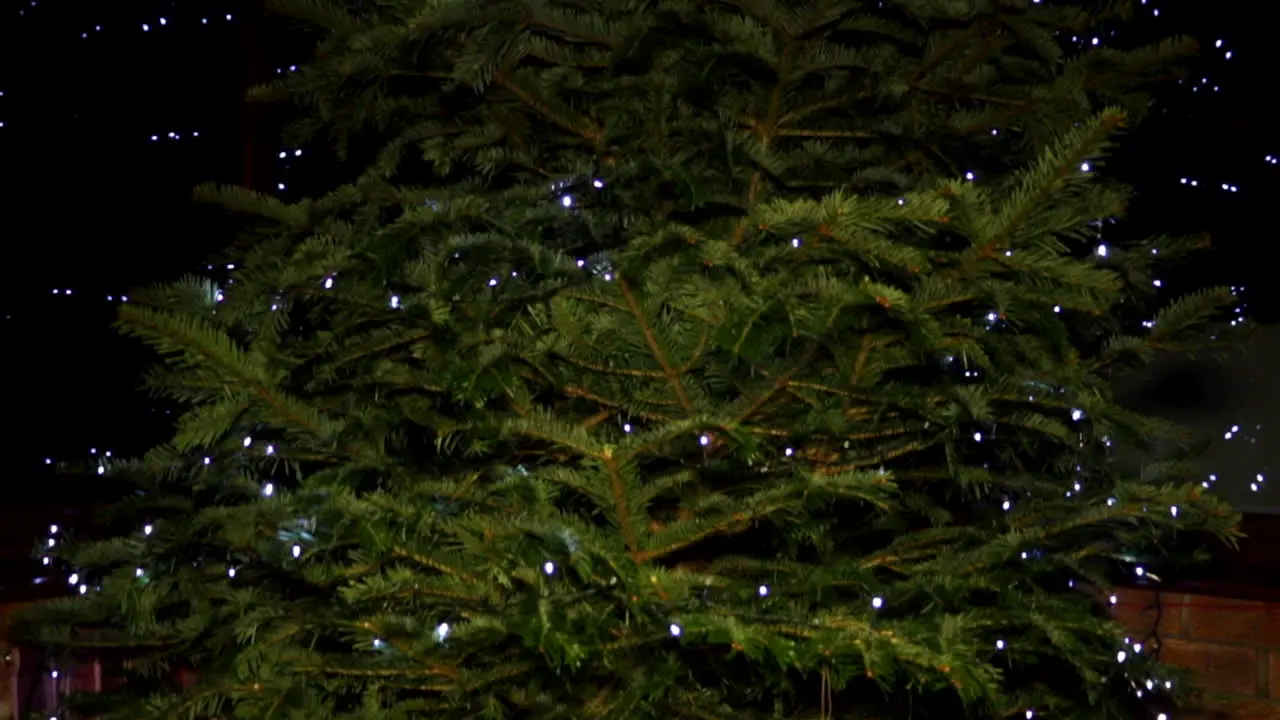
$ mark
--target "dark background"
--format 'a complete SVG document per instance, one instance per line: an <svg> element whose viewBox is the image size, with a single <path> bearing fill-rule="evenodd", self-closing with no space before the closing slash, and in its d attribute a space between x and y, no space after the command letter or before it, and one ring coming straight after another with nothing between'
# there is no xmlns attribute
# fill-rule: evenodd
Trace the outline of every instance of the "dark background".
<svg viewBox="0 0 1280 720"><path fill-rule="evenodd" d="M306 184L316 171L276 141L281 111L244 105L243 90L307 58L309 39L280 22L263 20L257 0L111 3L56 0L6 2L0 4L0 213L4 260L0 265L0 401L6 428L0 440L0 579L15 571L40 528L58 513L91 503L98 488L94 477L59 475L44 460L89 459L91 451L136 454L164 436L169 418L136 389L151 355L110 330L115 301L132 288L204 271L232 227L226 218L189 200L193 186L206 181L246 184L264 192ZM1169 295L1207 282L1243 286L1251 324L1276 320L1278 307L1271 248L1280 166L1265 159L1280 150L1271 109L1280 81L1273 70L1280 58L1272 33L1280 13L1277 3L1148 2L1139 33L1194 35L1204 47L1202 80L1173 89L1139 132L1125 139L1108 168L1138 186L1138 205L1120 233L1211 231L1219 250L1164 282ZM1280 332L1266 332L1228 366L1178 363L1127 383L1129 392L1146 406L1185 421L1205 437L1219 438L1205 465L1220 478L1214 487L1243 509L1280 514L1280 491L1254 477L1280 465L1280 448L1272 429L1280 420ZM1241 427L1229 441L1221 439L1233 424Z"/></svg>

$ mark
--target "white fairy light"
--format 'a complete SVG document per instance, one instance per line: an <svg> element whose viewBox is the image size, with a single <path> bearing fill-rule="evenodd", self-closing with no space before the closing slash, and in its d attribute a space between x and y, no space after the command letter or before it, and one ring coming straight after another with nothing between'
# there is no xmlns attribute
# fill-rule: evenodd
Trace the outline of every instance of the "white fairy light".
<svg viewBox="0 0 1280 720"><path fill-rule="evenodd" d="M881 609L884 602L882 597L878 596L872 598L871 604L874 609Z"/></svg>
<svg viewBox="0 0 1280 720"><path fill-rule="evenodd" d="M548 575L551 575L555 573L556 567L554 563L550 561L546 561L543 566L543 572Z"/></svg>
<svg viewBox="0 0 1280 720"><path fill-rule="evenodd" d="M435 629L433 634L437 642L441 643L445 641L450 633L451 629L449 623L445 622L439 624Z"/></svg>
<svg viewBox="0 0 1280 720"><path fill-rule="evenodd" d="M995 646L997 650L1003 651L1005 648L1005 642L1001 639L1002 640L997 640Z"/></svg>
<svg viewBox="0 0 1280 720"><path fill-rule="evenodd" d="M291 551L292 557L296 559L299 558L302 552L302 547L296 544L292 546Z"/></svg>
<svg viewBox="0 0 1280 720"><path fill-rule="evenodd" d="M268 482L263 485L261 492L263 496L267 497L271 497L274 493L274 483Z"/></svg>
<svg viewBox="0 0 1280 720"><path fill-rule="evenodd" d="M767 597L771 591L767 585L760 585L757 592L760 597Z"/></svg>
<svg viewBox="0 0 1280 720"><path fill-rule="evenodd" d="M669 633L674 637L678 637L682 634L683 630L680 625L673 623L669 627Z"/></svg>

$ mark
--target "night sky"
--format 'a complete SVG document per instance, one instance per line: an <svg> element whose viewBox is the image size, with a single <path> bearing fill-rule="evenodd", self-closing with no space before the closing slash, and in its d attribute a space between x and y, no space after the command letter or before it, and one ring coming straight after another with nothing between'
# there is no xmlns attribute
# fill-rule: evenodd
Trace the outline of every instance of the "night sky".
<svg viewBox="0 0 1280 720"><path fill-rule="evenodd" d="M248 183L258 190L289 194L308 181L310 152L278 146L279 112L242 103L244 87L305 59L309 41L294 30L257 19L262 11L245 2L23 2L0 3L0 148L5 262L0 265L0 345L4 351L0 398L10 430L0 440L6 505L39 507L66 503L68 488L45 469L44 458L88 458L90 450L135 453L164 438L168 419L137 389L150 354L110 330L115 300L129 289L204 271L233 226L216 212L190 202L191 189L200 182ZM1108 168L1136 185L1139 197L1133 215L1116 233L1211 231L1218 250L1165 283L1169 296L1210 282L1245 287L1248 323L1264 324L1280 317L1273 271L1274 200L1268 194L1280 186L1280 144L1271 108L1280 81L1271 70L1280 57L1270 30L1280 17L1276 4L1147 1L1142 33L1194 35L1205 50L1198 81L1171 90L1148 122L1126 139ZM1126 381L1123 391L1141 405L1182 421L1206 439L1215 438L1204 469L1219 478L1213 487L1246 511L1280 513L1280 490L1255 478L1280 467L1280 386L1272 369L1280 365L1280 329L1265 329L1227 364L1169 362L1155 373ZM75 479L77 498L92 498L91 480Z"/></svg>

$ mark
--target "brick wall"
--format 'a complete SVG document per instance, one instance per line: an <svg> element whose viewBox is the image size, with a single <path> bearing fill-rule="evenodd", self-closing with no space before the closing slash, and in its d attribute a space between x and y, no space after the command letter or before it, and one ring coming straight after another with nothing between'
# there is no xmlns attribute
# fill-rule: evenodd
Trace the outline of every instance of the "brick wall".
<svg viewBox="0 0 1280 720"><path fill-rule="evenodd" d="M1136 639L1159 651L1162 661L1189 669L1195 673L1205 698L1195 717L1241 720L1280 720L1280 603L1232 599L1194 594L1135 589L1117 592L1116 616Z"/></svg>

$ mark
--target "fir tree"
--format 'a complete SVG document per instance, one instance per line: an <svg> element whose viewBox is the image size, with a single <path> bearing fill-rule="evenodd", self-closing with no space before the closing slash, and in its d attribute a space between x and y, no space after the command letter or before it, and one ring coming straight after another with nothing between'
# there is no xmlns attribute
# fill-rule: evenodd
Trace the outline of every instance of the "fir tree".
<svg viewBox="0 0 1280 720"><path fill-rule="evenodd" d="M294 131L376 159L353 182L295 204L230 188L205 188L205 196L262 219L225 287L193 279L153 290L122 309L120 326L166 356L148 385L186 408L172 440L140 460L106 468L139 483L140 493L118 508L116 537L55 547L83 579L84 594L40 609L26 631L53 649L120 656L129 684L86 705L95 718L687 718L1142 717L1167 676L1106 617L1106 591L1129 557L1191 532L1231 538L1236 516L1194 484L1181 457L1134 470L1114 461L1109 447L1146 449L1178 432L1115 403L1111 379L1158 353L1202 350L1231 293L1205 289L1145 316L1152 268L1196 244L1167 238L1112 243L1097 253L1097 221L1123 216L1129 191L1097 173L1112 138L1148 102L1143 89L1167 72L1181 44L1065 56L1057 32L1085 33L1088 12L1023 2L514 2L403 0L380 3L293 2L287 8L326 30L314 63L263 94L301 100L315 109ZM194 686L177 687L172 668L194 669Z"/></svg>

